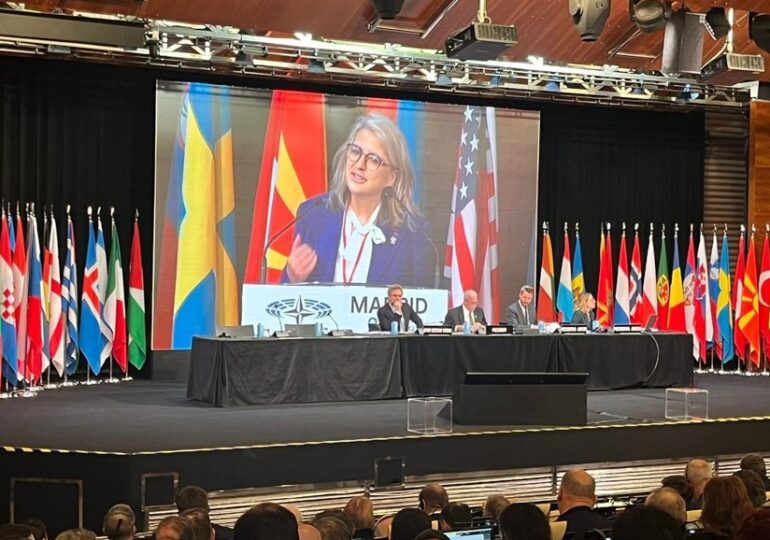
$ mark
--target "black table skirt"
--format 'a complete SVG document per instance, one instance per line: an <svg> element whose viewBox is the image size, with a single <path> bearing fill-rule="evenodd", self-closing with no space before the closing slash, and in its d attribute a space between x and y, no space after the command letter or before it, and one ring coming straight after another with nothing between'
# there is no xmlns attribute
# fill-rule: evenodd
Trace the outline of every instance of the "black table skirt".
<svg viewBox="0 0 770 540"><path fill-rule="evenodd" d="M384 399L401 397L401 374L397 338L384 337L360 338L223 339L193 338L187 394L188 399L195 399L221 407L247 405Z"/></svg>
<svg viewBox="0 0 770 540"><path fill-rule="evenodd" d="M466 372L588 372L588 389L615 389L634 386L690 386L693 380L692 338L685 334L598 334L580 335L477 336L377 336L333 338L251 339L225 339L193 338L187 397L219 406L226 406L334 401L369 400L419 396L452 395L463 381Z"/></svg>

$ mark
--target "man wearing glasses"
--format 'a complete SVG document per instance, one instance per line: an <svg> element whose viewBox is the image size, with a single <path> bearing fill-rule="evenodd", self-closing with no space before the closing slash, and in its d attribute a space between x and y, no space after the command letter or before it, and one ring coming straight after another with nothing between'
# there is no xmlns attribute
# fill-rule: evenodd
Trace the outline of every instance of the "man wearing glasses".
<svg viewBox="0 0 770 540"><path fill-rule="evenodd" d="M335 153L329 193L305 202L298 209L295 237L282 278L283 282L331 282L349 284L383 285L396 282L409 286L429 286L433 283L434 256L424 231L425 222L412 200L415 177L403 134L389 118L372 112L359 118L354 124L347 140Z"/></svg>

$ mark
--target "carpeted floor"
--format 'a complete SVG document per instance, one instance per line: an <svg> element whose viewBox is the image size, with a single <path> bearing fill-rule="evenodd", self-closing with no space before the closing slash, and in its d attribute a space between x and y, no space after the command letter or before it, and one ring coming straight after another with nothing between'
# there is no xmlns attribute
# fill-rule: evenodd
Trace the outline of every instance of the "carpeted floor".
<svg viewBox="0 0 770 540"><path fill-rule="evenodd" d="M184 384L145 381L134 381L113 385L80 386L41 392L36 398L0 400L0 445L4 446L131 453L167 450L289 444L399 437L406 437L406 400L269 406L219 409L186 400ZM770 377L734 377L711 375L696 376L696 386L709 390L710 418L746 417L770 415ZM664 419L665 389L640 389L636 390L593 392L588 396L589 424L618 424L660 421ZM512 426L489 427L455 426L455 432L506 430Z"/></svg>

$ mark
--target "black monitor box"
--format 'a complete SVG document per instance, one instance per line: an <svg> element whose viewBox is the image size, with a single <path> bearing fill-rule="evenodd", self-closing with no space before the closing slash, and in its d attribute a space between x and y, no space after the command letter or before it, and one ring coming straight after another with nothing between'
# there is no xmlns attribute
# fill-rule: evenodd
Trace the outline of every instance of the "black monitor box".
<svg viewBox="0 0 770 540"><path fill-rule="evenodd" d="M587 373L531 373L523 372L491 373L469 372L453 397L453 421L461 425L585 425L587 421Z"/></svg>

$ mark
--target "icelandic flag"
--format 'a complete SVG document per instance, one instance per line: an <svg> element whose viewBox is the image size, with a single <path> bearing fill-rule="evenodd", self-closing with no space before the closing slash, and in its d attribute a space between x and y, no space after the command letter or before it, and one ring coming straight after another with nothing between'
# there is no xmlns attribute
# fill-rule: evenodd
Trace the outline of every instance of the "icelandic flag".
<svg viewBox="0 0 770 540"><path fill-rule="evenodd" d="M567 225L565 222L563 259L560 272L560 276L556 303L560 321L567 323L571 321L573 315L574 303L572 287L572 274L570 258L570 250L569 237L567 229Z"/></svg>
<svg viewBox="0 0 770 540"><path fill-rule="evenodd" d="M624 228L621 235L620 242L620 248L616 286L615 293L614 318L614 324L626 325L630 323L630 308L628 263L626 243L626 234Z"/></svg>
<svg viewBox="0 0 770 540"><path fill-rule="evenodd" d="M719 276L719 292L717 302L717 320L719 328L719 335L721 338L721 357L723 364L732 359L735 354L733 336L733 314L731 308L731 285L730 272L729 249L726 230L723 235L720 257Z"/></svg>
<svg viewBox="0 0 770 540"><path fill-rule="evenodd" d="M98 290L100 310L99 312L100 320L101 344L101 363L102 365L109 360L112 353L113 332L104 317L104 307L106 303L108 284L108 269L107 258L104 235L100 216L97 215L97 235L95 248L97 264L99 272L98 283Z"/></svg>
<svg viewBox="0 0 770 540"><path fill-rule="evenodd" d="M78 363L78 349L79 345L78 334L78 311L77 284L77 267L75 251L74 227L71 218L68 214L66 247L67 251L64 265L62 283L62 311L66 320L66 330L64 334L64 345L66 371L67 375L73 375L77 369Z"/></svg>
<svg viewBox="0 0 770 540"><path fill-rule="evenodd" d="M100 358L102 347L101 320L102 306L99 295L99 269L96 252L96 244L90 218L88 227L89 233L87 252L84 272L83 283L79 340L80 349L86 358L89 367L94 374L98 375L102 366Z"/></svg>
<svg viewBox="0 0 770 540"><path fill-rule="evenodd" d="M2 342L2 375L11 386L18 386L18 372L17 367L18 363L16 345L16 321L14 315L14 296L12 260L10 246L9 223L12 227L12 221L6 219L3 211L3 219L0 228L0 290L2 290L2 316L0 320L1 333L5 338Z"/></svg>

